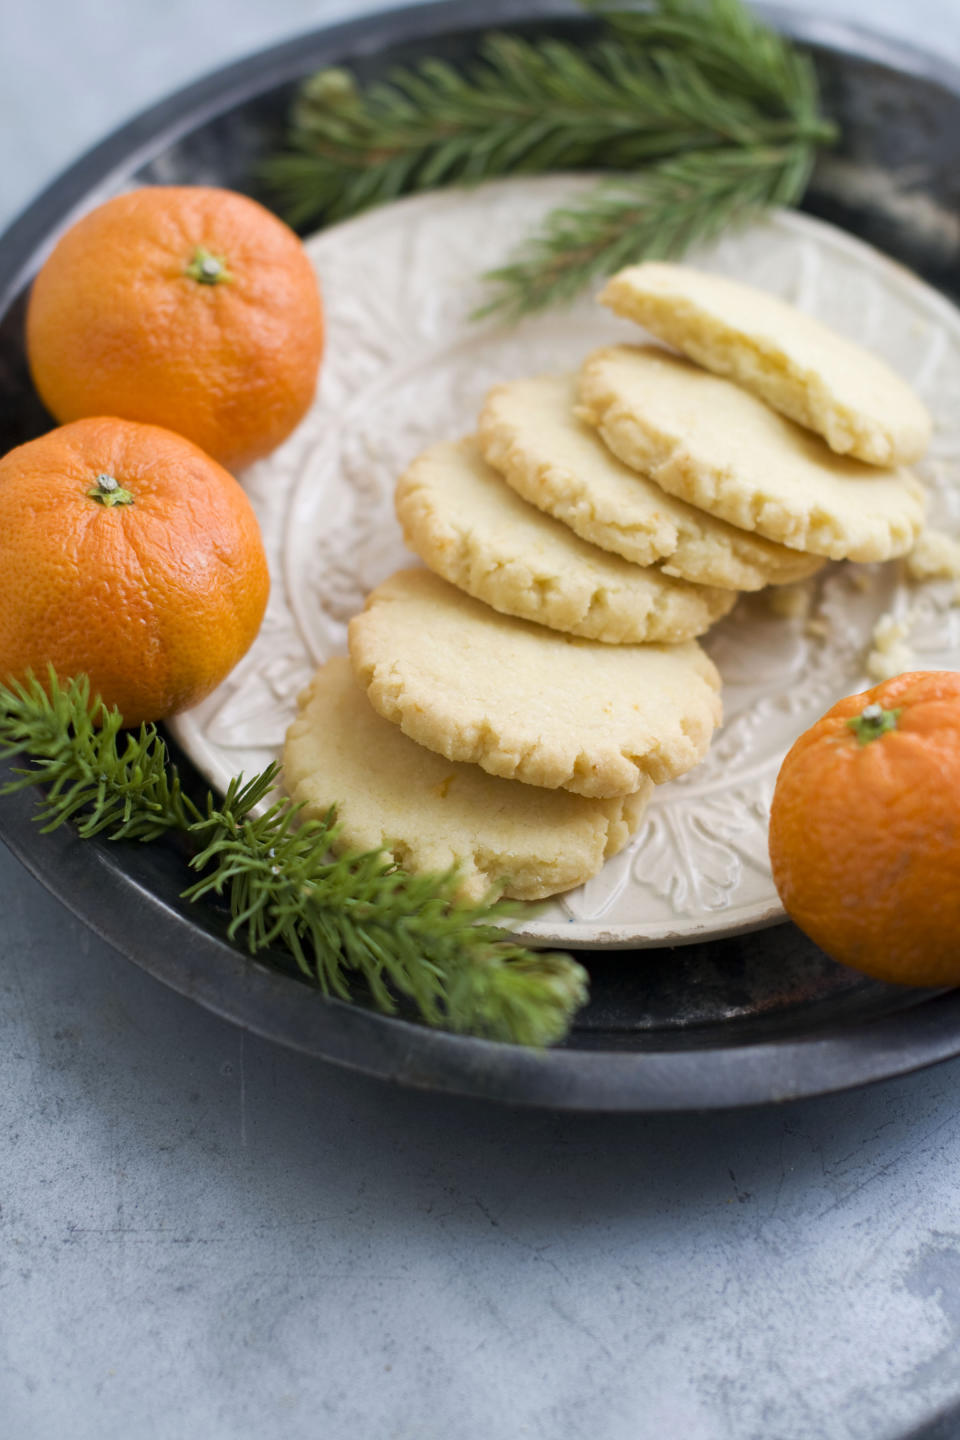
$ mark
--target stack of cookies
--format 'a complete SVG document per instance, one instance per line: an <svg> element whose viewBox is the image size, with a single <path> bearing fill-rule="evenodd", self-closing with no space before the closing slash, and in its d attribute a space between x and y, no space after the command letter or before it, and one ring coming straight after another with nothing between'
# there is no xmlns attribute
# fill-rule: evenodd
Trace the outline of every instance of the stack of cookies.
<svg viewBox="0 0 960 1440"><path fill-rule="evenodd" d="M911 389L876 358L776 299L738 283L676 266L649 264L624 270L608 284L600 299L665 344L607 347L588 356L578 376L547 376L500 385L487 397L474 438L435 445L415 460L397 484L396 508L407 542L429 568L402 571L378 587L349 627L350 659L331 660L315 676L288 736L284 760L289 793L315 815L337 803L344 848L382 849L410 870L459 868L464 894L541 898L584 882L636 831L652 787L684 773L702 759L720 719L719 675L695 639L732 608L739 591L803 580L830 559L886 560L910 551L924 522L923 488L903 466L924 453L931 420Z"/></svg>

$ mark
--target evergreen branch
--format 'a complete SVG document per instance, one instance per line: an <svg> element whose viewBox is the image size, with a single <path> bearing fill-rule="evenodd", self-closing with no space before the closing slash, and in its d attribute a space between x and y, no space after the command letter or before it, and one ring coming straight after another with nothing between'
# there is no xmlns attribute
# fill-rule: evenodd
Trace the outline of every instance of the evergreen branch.
<svg viewBox="0 0 960 1440"><path fill-rule="evenodd" d="M647 51L661 49L693 58L701 74L712 84L760 104L768 113L791 115L802 123L818 127L820 133L809 137L830 143L836 128L819 120L816 77L810 59L796 50L789 40L763 23L739 0L657 0L653 6L638 7L634 0L581 0L613 32Z"/></svg>
<svg viewBox="0 0 960 1440"><path fill-rule="evenodd" d="M154 725L141 726L139 732L122 733L123 720L115 709L109 712L98 698L91 700L89 682L84 676L61 684L51 667L47 689L31 674L25 682L0 687L0 758L8 760L22 754L33 762L31 766L14 770L15 779L0 787L0 796L34 786L45 787L37 815L45 834L73 818L83 839L104 832L109 838L150 841L171 829L185 830L200 814L183 793L175 767L169 767L166 748Z"/></svg>
<svg viewBox="0 0 960 1440"><path fill-rule="evenodd" d="M205 876L185 894L193 901L209 894L227 895L231 912L230 938L244 937L252 954L279 944L290 950L302 972L317 982L324 993L350 999L350 975L361 976L377 1008L393 1014L397 995L411 999L427 1024L524 1044L545 1045L563 1037L572 1014L586 1000L585 972L566 955L535 954L505 939L498 922L514 911L502 904L471 905L457 899L455 873L413 876L399 869L379 851L330 857L337 826L332 812L325 820L297 823L297 810L281 802L259 817L248 814L231 786L221 806L211 805L205 820L191 828L206 844L190 863Z"/></svg>
<svg viewBox="0 0 960 1440"><path fill-rule="evenodd" d="M515 260L483 277L495 288L491 299L477 312L475 319L495 315L510 320L571 300L587 285L619 270L622 266L644 260L679 258L691 246L708 242L724 230L747 223L772 206L793 204L803 195L814 156L811 146L795 145L784 149L703 151L665 160L632 178L599 185L579 207L553 210Z"/></svg>
<svg viewBox="0 0 960 1440"><path fill-rule="evenodd" d="M342 219L404 194L509 175L589 168L627 172L628 178L550 216L517 259L493 274L499 293L480 312L519 316L571 298L583 285L628 261L681 255L687 247L757 215L769 205L800 203L818 146L834 142L837 128L820 115L815 72L809 58L751 14L742 0L581 0L602 25L601 39L586 45L556 39L526 40L514 35L488 35L473 62L461 68L428 58L362 90L345 70L324 70L303 84L294 112L289 150L267 164L267 179L291 224Z"/></svg>
<svg viewBox="0 0 960 1440"><path fill-rule="evenodd" d="M792 90L774 104L774 80L798 58L773 33L749 20L761 39L768 37L780 64L767 60L744 67L740 90L732 84L714 56L725 57L723 45L711 45L709 32L700 45L638 47L613 38L586 47L555 39L528 41L514 35L489 35L481 44L478 59L460 71L440 60L427 59L361 91L347 71L323 70L304 83L294 111L290 150L267 163L265 175L290 223L301 224L320 216L327 222L344 218L400 195L503 176L587 167L629 171L661 157L714 146L778 144L795 138L823 141L829 134L807 102L788 103ZM754 69L765 78L765 108L754 103ZM738 0L710 0L719 10L742 9ZM806 83L808 68L801 64L791 84ZM681 8L701 8L692 0L681 0Z"/></svg>
<svg viewBox="0 0 960 1440"><path fill-rule="evenodd" d="M395 1014L398 997L410 999L428 1024L526 1045L542 1046L562 1039L588 991L585 971L569 956L533 953L505 938L500 922L517 912L503 903L470 904L458 898L456 874L408 876L379 853L331 855L336 833L334 817L301 823L298 808L281 801L255 814L275 785L279 768L272 766L248 782L235 778L219 804L209 791L202 810L184 794L162 738L151 724L123 734L121 716L93 697L85 677L61 683L51 669L47 689L34 678L0 687L0 759L30 759L0 791L2 795L37 785L45 789L37 811L45 832L73 820L79 835L150 841L169 831L183 833L198 850L189 863L202 877L184 893L188 900L225 895L230 909L229 937L243 940L254 955L277 946L289 948L301 972L326 994L352 1000L351 979L361 979L376 1009Z"/></svg>

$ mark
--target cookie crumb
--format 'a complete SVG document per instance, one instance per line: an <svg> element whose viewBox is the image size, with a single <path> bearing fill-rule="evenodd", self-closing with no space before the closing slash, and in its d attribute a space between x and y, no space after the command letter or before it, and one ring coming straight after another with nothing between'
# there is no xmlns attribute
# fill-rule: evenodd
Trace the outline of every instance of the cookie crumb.
<svg viewBox="0 0 960 1440"><path fill-rule="evenodd" d="M873 647L867 657L865 667L868 677L878 683L882 683L914 667L915 661L913 651L906 642L910 624L909 616L899 620L888 612L877 621L872 634Z"/></svg>
<svg viewBox="0 0 960 1440"><path fill-rule="evenodd" d="M960 541L941 531L934 529L925 529L919 537L915 546L906 558L906 570L909 578L915 581L934 579L950 579L960 582Z"/></svg>

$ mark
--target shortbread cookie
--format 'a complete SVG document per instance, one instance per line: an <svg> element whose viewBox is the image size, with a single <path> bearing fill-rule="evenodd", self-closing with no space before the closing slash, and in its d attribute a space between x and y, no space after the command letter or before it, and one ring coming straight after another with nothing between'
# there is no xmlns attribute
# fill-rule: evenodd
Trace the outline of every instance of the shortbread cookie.
<svg viewBox="0 0 960 1440"><path fill-rule="evenodd" d="M396 510L408 545L438 574L469 594L504 613L539 622L554 629L608 643L678 642L701 634L734 606L737 592L691 584L669 577L656 568L643 568L585 542L564 525L524 502L483 459L472 440L434 445L415 460L400 479L396 492Z"/></svg>
<svg viewBox="0 0 960 1440"><path fill-rule="evenodd" d="M354 679L348 659L328 660L300 698L299 713L288 732L284 752L284 781L293 801L304 803L304 816L320 818L335 804L339 828L337 850L382 851L408 872L459 870L459 894L477 901L492 891L515 899L538 900L579 885L598 872L605 859L618 852L638 828L653 786L647 779L635 793L612 799L590 799L561 790L545 790L489 775L477 766L452 762L415 743L375 712Z"/></svg>
<svg viewBox="0 0 960 1440"><path fill-rule="evenodd" d="M737 281L678 265L653 262L625 269L611 279L599 296L602 302L714 372L729 377L796 422L822 435L833 450L876 465L891 466L914 462L924 453L931 435L931 416L911 387L875 355L773 295Z"/></svg>
<svg viewBox="0 0 960 1440"><path fill-rule="evenodd" d="M576 375L549 375L502 384L489 393L479 419L478 442L487 460L520 496L566 525L586 541L644 567L660 560L664 573L707 586L754 591L771 584L792 583L809 576L824 563L721 521L668 494L615 457L589 426L575 416Z"/></svg>
<svg viewBox="0 0 960 1440"><path fill-rule="evenodd" d="M714 666L694 640L675 646L613 646L568 636L494 611L424 569L398 572L369 595L364 612L349 623L349 645L354 671L375 709L416 741L452 760L474 762L490 773L550 789L561 787L587 796L608 797L635 792L647 776L658 783L685 772L703 758L720 717L719 677Z"/></svg>
<svg viewBox="0 0 960 1440"><path fill-rule="evenodd" d="M906 470L883 470L833 453L817 436L786 419L741 388L657 347L618 346L593 353L582 368L579 388L582 416L594 425L617 456L670 492L734 525L756 531L787 546L834 559L881 561L910 551L923 524L924 494L919 482Z"/></svg>

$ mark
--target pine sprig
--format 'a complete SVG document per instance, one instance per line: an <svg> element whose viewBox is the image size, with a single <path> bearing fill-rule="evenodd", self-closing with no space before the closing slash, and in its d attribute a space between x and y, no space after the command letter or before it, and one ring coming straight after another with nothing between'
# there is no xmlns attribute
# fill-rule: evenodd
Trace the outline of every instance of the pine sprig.
<svg viewBox="0 0 960 1440"><path fill-rule="evenodd" d="M83 839L105 832L110 839L151 841L171 829L186 830L201 814L183 792L176 771L170 768L165 745L154 725L143 725L138 732L124 732L122 719L116 710L109 711L98 698L92 698L86 676L61 684L51 669L46 690L35 677L0 688L0 758L8 760L22 755L33 763L15 770L15 778L0 787L0 796L38 785L44 790L36 815L45 833L72 819Z"/></svg>
<svg viewBox="0 0 960 1440"><path fill-rule="evenodd" d="M47 689L34 679L0 688L0 759L29 759L0 790L1 795L37 785L44 789L37 816L46 832L72 819L80 835L148 841L172 830L184 834L195 851L190 863L201 878L183 894L193 902L213 894L226 899L231 915L228 934L255 954L286 947L304 976L326 993L350 1001L360 980L376 1009L395 1014L399 996L411 1000L427 1024L525 1045L542 1046L561 1040L588 993L585 971L568 956L532 952L506 938L500 924L516 910L502 903L472 905L458 898L456 873L409 876L379 852L333 855L336 827L333 812L322 821L302 821L298 808L280 801L258 814L277 781L278 767L272 766L248 782L235 778L220 802L209 791L201 808L184 793L161 736L151 724L134 733L123 732L121 716L92 697L85 677L61 684L51 671Z"/></svg>
<svg viewBox="0 0 960 1440"><path fill-rule="evenodd" d="M494 289L490 300L477 313L476 319L497 313L509 321L573 299L582 289L638 258L665 260L681 257L694 243L706 243L728 229L746 224L774 205L792 205L804 192L813 158L808 147L796 145L762 152L731 150L693 153L663 161L630 179L596 187L585 206L556 209L513 261L485 277Z"/></svg>
<svg viewBox="0 0 960 1440"><path fill-rule="evenodd" d="M584 5L611 29L646 51L663 51L696 57L697 68L710 84L760 105L769 115L788 114L817 130L821 129L815 72L809 58L795 49L788 39L760 21L740 0L658 0L653 6L640 8L626 0L583 0Z"/></svg>
<svg viewBox="0 0 960 1440"><path fill-rule="evenodd" d="M499 311L514 316L571 298L581 283L652 255L675 254L774 203L796 203L802 195L817 146L834 140L836 128L820 116L815 73L809 59L752 15L741 0L655 0L641 7L582 0L603 26L602 38L590 44L496 34L483 40L475 61L460 68L430 57L362 90L344 69L320 71L303 85L295 108L288 151L269 162L265 174L281 209L293 224L342 219L404 194L510 175L592 167L625 172L634 188L624 205L634 219L612 224L608 189L587 196L578 210L551 215L517 261L497 272L495 294L481 313ZM560 244L568 234L575 252L554 285ZM649 196L649 218L636 218ZM724 172L713 184L713 160Z"/></svg>
<svg viewBox="0 0 960 1440"><path fill-rule="evenodd" d="M325 994L351 999L350 976L362 977L377 1008L393 1014L399 995L411 999L427 1024L525 1044L546 1045L563 1037L571 1015L586 999L584 972L566 956L533 953L506 940L499 924L511 911L503 904L468 905L457 898L456 873L410 875L377 852L331 857L336 816L299 823L295 808L279 802L261 815L249 814L250 798L233 783L220 806L211 803L205 820L191 829L205 845L190 863L205 876L185 894L194 901L210 894L227 896L232 916L230 938L244 937L253 954L281 944L291 951L302 972L317 982ZM253 784L253 804L274 781L276 772L268 771Z"/></svg>
<svg viewBox="0 0 960 1440"><path fill-rule="evenodd" d="M461 72L435 58L392 73L387 83L375 83L361 93L348 71L323 70L305 83L294 111L293 152L270 161L266 172L289 219L299 224L321 216L327 221L339 220L404 193L516 174L601 164L608 169L628 169L656 156L728 141L755 142L766 134L751 106L704 85L693 66L668 55L629 60L622 47L606 42L582 49L557 40L527 41L513 35L492 35L481 44L478 60Z"/></svg>

